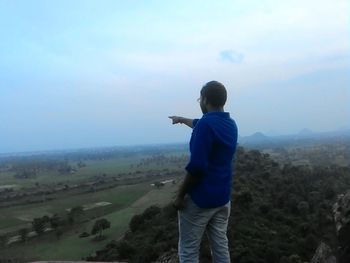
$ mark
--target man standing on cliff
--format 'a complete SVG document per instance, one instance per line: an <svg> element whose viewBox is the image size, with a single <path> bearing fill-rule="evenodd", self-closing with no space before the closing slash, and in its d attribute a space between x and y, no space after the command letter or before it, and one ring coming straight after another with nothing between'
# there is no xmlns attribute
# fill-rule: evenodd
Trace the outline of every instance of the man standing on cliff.
<svg viewBox="0 0 350 263"><path fill-rule="evenodd" d="M179 257L180 263L198 262L199 258L199 250L202 237L205 231L206 231L210 244L213 260L213 262L220 263L230 262L230 256L228 247L227 230L228 220L230 213L230 201L233 175L232 164L237 142L237 127L234 120L231 118L229 113L224 111L224 106L227 99L227 91L222 83L215 81L210 81L204 85L200 92L199 102L203 115L201 119L192 119L176 116L170 116L173 124L185 124L193 129L190 144L190 161L186 167L187 173L178 193L174 205L178 210L179 234Z"/></svg>

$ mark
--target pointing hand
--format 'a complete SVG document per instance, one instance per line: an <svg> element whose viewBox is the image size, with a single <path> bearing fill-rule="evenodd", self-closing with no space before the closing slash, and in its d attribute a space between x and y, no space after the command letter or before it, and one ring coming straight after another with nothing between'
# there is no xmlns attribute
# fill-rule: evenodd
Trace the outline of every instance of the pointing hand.
<svg viewBox="0 0 350 263"><path fill-rule="evenodd" d="M172 119L172 124L174 124L183 123L181 121L182 117L176 116L169 116L170 119Z"/></svg>

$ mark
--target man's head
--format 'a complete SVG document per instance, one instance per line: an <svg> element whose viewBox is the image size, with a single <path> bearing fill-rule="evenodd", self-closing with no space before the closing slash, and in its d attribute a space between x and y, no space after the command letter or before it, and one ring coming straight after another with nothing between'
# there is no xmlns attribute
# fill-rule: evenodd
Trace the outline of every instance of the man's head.
<svg viewBox="0 0 350 263"><path fill-rule="evenodd" d="M222 110L224 105L225 105L227 98L227 92L225 86L221 83L217 81L210 81L203 86L200 93L201 97L200 98L200 105L201 109L204 114L208 112L210 110Z"/></svg>

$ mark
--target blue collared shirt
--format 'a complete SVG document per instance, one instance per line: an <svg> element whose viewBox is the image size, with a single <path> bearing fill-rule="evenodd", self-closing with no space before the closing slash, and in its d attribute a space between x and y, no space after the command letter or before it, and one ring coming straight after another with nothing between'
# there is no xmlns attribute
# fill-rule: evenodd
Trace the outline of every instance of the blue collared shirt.
<svg viewBox="0 0 350 263"><path fill-rule="evenodd" d="M237 144L237 127L235 122L230 116L229 112L210 112L203 115L201 119L195 119L193 122L193 129L190 142L190 160L185 169L192 175L200 177L199 183L192 187L189 194L196 205L202 208L209 208L218 207L224 205L230 200L233 176L233 170L232 163Z"/></svg>

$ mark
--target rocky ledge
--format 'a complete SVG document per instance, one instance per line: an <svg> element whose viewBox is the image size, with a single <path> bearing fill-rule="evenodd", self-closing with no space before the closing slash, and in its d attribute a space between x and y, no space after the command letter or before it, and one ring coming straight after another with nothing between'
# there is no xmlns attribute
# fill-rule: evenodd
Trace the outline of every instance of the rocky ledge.
<svg viewBox="0 0 350 263"><path fill-rule="evenodd" d="M338 246L336 254L337 254L338 260L336 260L336 256L332 254L331 248L326 244L322 242L317 249L315 254L310 263L349 263L350 261L350 191L345 194L339 195L336 203L334 204L333 209L334 220L336 233L338 241Z"/></svg>

